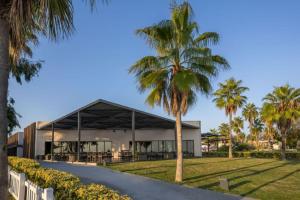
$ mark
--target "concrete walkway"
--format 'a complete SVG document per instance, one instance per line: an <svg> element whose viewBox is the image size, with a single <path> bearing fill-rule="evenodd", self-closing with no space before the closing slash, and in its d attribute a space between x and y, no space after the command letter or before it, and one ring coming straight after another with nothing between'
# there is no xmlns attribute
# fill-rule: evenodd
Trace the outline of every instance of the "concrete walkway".
<svg viewBox="0 0 300 200"><path fill-rule="evenodd" d="M52 168L71 173L79 177L83 183L99 183L105 185L114 189L118 191L123 194L127 194L135 200L233 200L242 199L241 197L225 194L207 190L202 189L190 188L157 180L135 175L113 171L102 167L92 166L78 165L70 164L62 162L41 162L41 165L45 167Z"/></svg>

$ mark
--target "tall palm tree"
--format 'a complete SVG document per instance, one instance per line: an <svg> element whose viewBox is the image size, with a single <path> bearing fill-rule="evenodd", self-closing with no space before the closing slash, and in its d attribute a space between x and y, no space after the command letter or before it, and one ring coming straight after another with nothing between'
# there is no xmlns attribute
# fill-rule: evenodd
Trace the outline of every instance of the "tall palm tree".
<svg viewBox="0 0 300 200"><path fill-rule="evenodd" d="M286 158L285 151L286 153L286 143L287 135L291 131L292 125L295 122L300 118L300 88L294 88L287 84L280 87L276 87L273 91L265 96L263 100L264 100L265 111L272 120L276 126L281 136L281 156L284 161Z"/></svg>
<svg viewBox="0 0 300 200"><path fill-rule="evenodd" d="M23 73L26 80L26 71L24 71L25 67L31 65L33 72L35 66L27 62L25 57L22 60L22 56L31 56L31 51L28 46L38 44L38 39L35 35L42 35L53 40L70 36L74 29L73 22L73 6L71 0L50 1L48 0L28 0L24 1L18 0L1 0L0 3L0 123L0 171L3 172L7 171L7 151L6 147L8 126L7 115L7 95L9 74L11 73L17 77L21 77L19 73ZM7 173L0 173L0 193L1 199L7 200ZM90 0L91 6L94 6L96 0Z"/></svg>
<svg viewBox="0 0 300 200"><path fill-rule="evenodd" d="M248 105L247 103L243 109L242 114L244 118L249 124L249 128L250 134L249 132L250 136L252 134L251 131L255 120L259 115L258 108L252 103L248 103Z"/></svg>
<svg viewBox="0 0 300 200"><path fill-rule="evenodd" d="M130 68L129 72L135 74L141 92L150 91L146 101L151 106L158 105L162 105L167 112L173 114L176 118L177 148L177 163L175 181L182 182L183 167L182 152L182 137L181 118L196 101L196 92L207 94L211 91L211 84L210 79L216 76L220 68L229 68L228 64L226 60L220 56L212 54L211 50L207 45L215 44L219 41L219 37L218 33L208 32L198 35L198 24L192 20L192 9L188 1L181 4L173 6L171 12L171 18L160 22L151 26L137 30L136 33L146 39L149 46L155 49L157 54L156 56L146 56L139 60Z"/></svg>
<svg viewBox="0 0 300 200"><path fill-rule="evenodd" d="M251 132L252 137L255 141L255 145L258 150L259 148L259 141L261 134L264 129L264 126L261 120L262 119L256 118L254 121Z"/></svg>
<svg viewBox="0 0 300 200"><path fill-rule="evenodd" d="M230 79L225 81L225 83L221 83L219 84L219 88L214 94L215 98L213 100L216 104L217 107L221 109L225 109L225 112L226 116L229 116L229 123L231 126L232 122L232 119L233 115L237 112L238 108L240 108L246 103L247 97L243 95L244 92L248 90L248 88L246 87L241 86L242 82L243 81L239 80L238 81L233 78ZM229 158L232 158L232 129L230 126L229 145Z"/></svg>
<svg viewBox="0 0 300 200"><path fill-rule="evenodd" d="M274 117L272 112L269 112L273 110L271 108L270 110L268 104L263 104L262 109L261 107L260 113L261 119L265 125L264 136L269 142L269 148L272 149L273 149L273 145L276 132L276 131L274 127Z"/></svg>
<svg viewBox="0 0 300 200"><path fill-rule="evenodd" d="M243 133L242 133L244 126L244 122L242 118L240 117L235 117L232 121L232 122L231 126L233 131L236 135L239 141L239 142L243 142Z"/></svg>

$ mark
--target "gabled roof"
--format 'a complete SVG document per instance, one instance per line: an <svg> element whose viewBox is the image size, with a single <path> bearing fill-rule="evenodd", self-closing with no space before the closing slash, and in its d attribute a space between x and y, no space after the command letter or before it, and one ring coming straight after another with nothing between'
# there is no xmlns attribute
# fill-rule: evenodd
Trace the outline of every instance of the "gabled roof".
<svg viewBox="0 0 300 200"><path fill-rule="evenodd" d="M105 100L99 99L64 116L46 124L40 127L39 129L44 130L49 130L52 128L52 124L54 124L55 129L77 129L78 117L78 112L80 113L81 119L81 129L131 129L132 121L132 112L135 111L135 125L136 129L174 129L175 125L175 121L173 120L156 115L118 104L110 102ZM193 129L197 129L200 127L186 123L182 123L182 128Z"/></svg>

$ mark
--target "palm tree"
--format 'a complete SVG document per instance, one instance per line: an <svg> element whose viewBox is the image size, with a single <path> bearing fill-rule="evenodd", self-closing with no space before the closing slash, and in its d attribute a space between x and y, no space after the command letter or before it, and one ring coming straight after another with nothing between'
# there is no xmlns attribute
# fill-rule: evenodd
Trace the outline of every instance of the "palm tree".
<svg viewBox="0 0 300 200"><path fill-rule="evenodd" d="M180 5L173 5L171 12L171 19L162 21L153 25L136 31L137 34L145 38L150 47L156 49L157 56L146 56L139 60L130 68L129 73L135 74L141 92L150 91L146 101L151 106L158 105L162 105L169 114L172 113L176 118L177 148L177 163L175 181L182 182L183 167L182 152L182 139L181 118L196 101L196 93L200 92L207 95L211 90L211 84L210 79L216 76L220 68L229 68L228 64L225 59L217 55L213 55L211 51L208 47L209 44L217 44L219 37L218 33L208 32L198 35L198 26L196 22L192 21L192 8L188 2L185 2Z"/></svg>
<svg viewBox="0 0 300 200"><path fill-rule="evenodd" d="M38 66L33 63L29 63L25 56L31 57L32 53L29 46L38 44L38 39L35 35L43 35L51 40L55 40L70 36L74 29L73 22L73 8L72 1L68 0L53 1L43 0L28 0L24 1L14 0L2 0L0 3L0 84L0 158L0 172L7 172L7 150L5 147L7 140L8 117L7 114L8 81L10 73L17 78L21 76L21 72L27 78L26 67L30 67L32 73ZM7 173L0 173L0 195L2 199L7 200ZM96 0L90 0L91 6L94 6Z"/></svg>
<svg viewBox="0 0 300 200"><path fill-rule="evenodd" d="M225 137L225 140L229 139L230 133L230 128L229 124L226 123L222 123L218 128L218 132L223 136Z"/></svg>
<svg viewBox="0 0 300 200"><path fill-rule="evenodd" d="M276 131L274 127L274 117L272 112L269 112L273 109L269 109L269 108L268 104L263 104L262 109L261 107L260 113L261 119L265 125L264 136L269 142L269 148L272 149L273 149L273 145Z"/></svg>
<svg viewBox="0 0 300 200"><path fill-rule="evenodd" d="M264 100L265 111L272 120L276 126L281 136L281 156L284 161L286 158L285 151L286 153L286 141L287 135L291 130L292 124L298 120L300 116L300 89L291 87L291 86L287 84L280 87L276 87L273 91L265 96L263 100Z"/></svg>
<svg viewBox="0 0 300 200"><path fill-rule="evenodd" d="M242 143L243 141L242 131L244 127L244 122L242 118L240 117L235 117L232 121L232 122L231 126L233 131L236 135L238 139L238 141Z"/></svg>
<svg viewBox="0 0 300 200"><path fill-rule="evenodd" d="M251 132L252 137L255 141L256 148L259 149L259 141L261 134L264 129L264 126L262 122L259 118L256 118L254 121Z"/></svg>
<svg viewBox="0 0 300 200"><path fill-rule="evenodd" d="M247 97L242 95L244 92L248 90L248 88L246 87L241 86L242 82L241 80L236 81L233 77L230 79L225 81L225 83L220 83L219 86L220 87L214 94L215 98L213 100L216 104L217 107L221 109L225 109L225 112L226 116L229 116L229 123L231 126L232 122L232 119L233 115L237 112L238 108L240 108L246 103ZM230 126L229 145L229 158L232 158L232 129Z"/></svg>
<svg viewBox="0 0 300 200"><path fill-rule="evenodd" d="M259 115L258 109L253 103L250 103L246 104L242 112L242 114L245 120L249 123L249 127L250 135L252 134L251 131L255 120Z"/></svg>

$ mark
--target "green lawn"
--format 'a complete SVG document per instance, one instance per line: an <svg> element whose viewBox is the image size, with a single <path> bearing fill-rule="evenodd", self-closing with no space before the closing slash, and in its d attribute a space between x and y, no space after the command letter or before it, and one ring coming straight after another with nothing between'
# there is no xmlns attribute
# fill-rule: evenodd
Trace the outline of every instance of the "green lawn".
<svg viewBox="0 0 300 200"><path fill-rule="evenodd" d="M234 159L230 160L226 158L198 158L196 159L185 159L184 164L184 180L182 184L194 187L204 188L212 190L221 191L219 187L219 177L227 177L230 181L230 193L238 194L243 196L247 196L255 198L268 200L273 199L290 199L300 199L300 162L292 161L281 161L270 159L254 159L250 158ZM109 168L124 172L136 174L166 181L173 183L175 171L175 160L167 160L163 161L150 161L130 163L112 164L108 166Z"/></svg>

